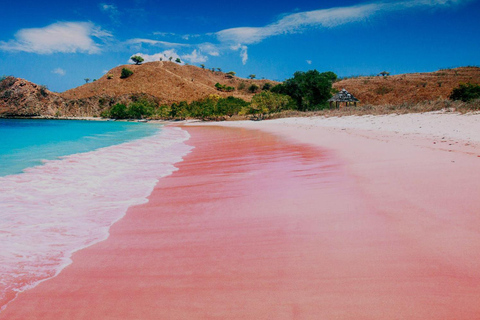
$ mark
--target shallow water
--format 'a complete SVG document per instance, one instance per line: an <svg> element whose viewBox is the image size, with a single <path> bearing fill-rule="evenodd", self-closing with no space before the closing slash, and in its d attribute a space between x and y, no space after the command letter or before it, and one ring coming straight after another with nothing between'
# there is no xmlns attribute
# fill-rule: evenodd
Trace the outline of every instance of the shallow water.
<svg viewBox="0 0 480 320"><path fill-rule="evenodd" d="M155 134L146 137L85 152L72 154L52 160L44 160L42 165L26 168L23 173L6 175L0 178L0 308L3 309L18 293L34 286L46 279L53 277L69 264L72 253L108 237L110 226L121 218L130 206L146 202L146 197L150 194L158 179L175 171L174 163L181 161L183 156L192 148L183 143L189 136L187 132L176 128L156 129ZM64 146L63 150L78 150L82 143L88 144L92 140L108 137L102 144L114 142L113 134L132 137L140 134L129 130L101 133L93 127L87 128L96 133L69 140L62 140L57 143L48 141L37 148L44 150L56 150ZM25 144L25 150L34 150L37 146ZM90 146L99 144L92 142Z"/></svg>
<svg viewBox="0 0 480 320"><path fill-rule="evenodd" d="M58 120L16 119L0 119L0 176L21 173L24 169L37 165L41 165L43 160L52 160L62 156L89 151L141 138L155 134L160 126L153 124L147 124L131 122L81 121L72 120L64 121Z"/></svg>

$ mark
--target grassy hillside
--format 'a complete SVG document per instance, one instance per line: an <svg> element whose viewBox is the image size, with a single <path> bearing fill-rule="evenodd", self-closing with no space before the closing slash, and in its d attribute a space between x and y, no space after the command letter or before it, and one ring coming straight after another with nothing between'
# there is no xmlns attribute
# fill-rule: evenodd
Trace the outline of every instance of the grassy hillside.
<svg viewBox="0 0 480 320"><path fill-rule="evenodd" d="M143 93L158 98L160 103L169 104L182 101L190 102L204 98L212 93L222 96L233 96L249 101L253 95L248 89L251 84L255 84L261 88L267 82L274 84L274 81L266 80L254 80L232 77L226 73L204 69L192 65L184 66L168 61L159 61L135 65L120 66L111 70L98 80L64 92L60 95L67 99L81 99L96 96L116 96L130 94ZM231 92L221 92L214 87L216 83L236 88ZM134 72L129 78L121 79L121 73L123 68L127 68Z"/></svg>
<svg viewBox="0 0 480 320"><path fill-rule="evenodd" d="M362 105L399 105L405 103L417 103L426 101L430 101L448 98L453 89L461 83L469 83L480 84L480 68L476 67L462 67L453 69L440 70L436 72L428 73L416 73L391 76L358 77L345 79L335 83L333 87L339 90L344 88L350 92L359 99Z"/></svg>

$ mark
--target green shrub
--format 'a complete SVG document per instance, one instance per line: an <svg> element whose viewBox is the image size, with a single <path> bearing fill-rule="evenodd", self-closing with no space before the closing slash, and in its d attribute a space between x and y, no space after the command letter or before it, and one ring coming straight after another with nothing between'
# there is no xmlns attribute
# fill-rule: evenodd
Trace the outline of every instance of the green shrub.
<svg viewBox="0 0 480 320"><path fill-rule="evenodd" d="M123 79L127 78L133 74L133 70L132 72L131 70L127 68L123 68L121 72L121 77L119 77Z"/></svg>
<svg viewBox="0 0 480 320"><path fill-rule="evenodd" d="M466 83L468 84L460 84L459 87L453 89L451 94L449 98L452 100L460 100L466 102L476 99L480 99L480 85L476 84Z"/></svg>
<svg viewBox="0 0 480 320"><path fill-rule="evenodd" d="M132 102L128 107L126 111L127 117L131 119L140 119L146 117L150 117L154 112L154 108L149 102L144 100L145 101Z"/></svg>
<svg viewBox="0 0 480 320"><path fill-rule="evenodd" d="M271 92L269 91L265 91L255 95L252 99L250 106L250 113L263 115L269 113L279 112L285 110L296 109L296 104L290 96Z"/></svg>
<svg viewBox="0 0 480 320"><path fill-rule="evenodd" d="M108 110L103 110L100 115L102 118L110 118L110 111Z"/></svg>
<svg viewBox="0 0 480 320"><path fill-rule="evenodd" d="M259 86L255 84L251 84L248 88L248 91L252 93L255 93L259 88Z"/></svg>
<svg viewBox="0 0 480 320"><path fill-rule="evenodd" d="M47 86L45 85L41 85L40 88L40 94L44 97L46 97L48 94L47 90L48 90Z"/></svg>
<svg viewBox="0 0 480 320"><path fill-rule="evenodd" d="M263 91L270 91L272 87L273 87L271 83L265 83L262 88Z"/></svg>
<svg viewBox="0 0 480 320"><path fill-rule="evenodd" d="M166 119L170 117L171 113L171 106L166 105L162 105L158 107L159 108L155 111L154 115L158 118L162 119Z"/></svg>
<svg viewBox="0 0 480 320"><path fill-rule="evenodd" d="M189 116L188 107L188 103L184 101L183 101L179 103L173 103L171 106L170 116L175 119L181 119L181 120L185 119Z"/></svg>
<svg viewBox="0 0 480 320"><path fill-rule="evenodd" d="M238 86L237 88L238 90L242 90L245 89L246 85L245 82L241 82Z"/></svg>
<svg viewBox="0 0 480 320"><path fill-rule="evenodd" d="M235 88L230 86L223 85L219 83L216 83L215 86L217 90L225 92L230 92L235 90Z"/></svg>
<svg viewBox="0 0 480 320"><path fill-rule="evenodd" d="M244 101L243 99L237 98L230 96L230 97L218 99L216 103L216 115L221 116L219 115L224 115L231 116L239 113L243 107L249 106L248 102Z"/></svg>
<svg viewBox="0 0 480 320"><path fill-rule="evenodd" d="M107 117L113 118L116 119L125 119L128 117L127 114L127 105L118 103L113 106L112 107L108 113Z"/></svg>

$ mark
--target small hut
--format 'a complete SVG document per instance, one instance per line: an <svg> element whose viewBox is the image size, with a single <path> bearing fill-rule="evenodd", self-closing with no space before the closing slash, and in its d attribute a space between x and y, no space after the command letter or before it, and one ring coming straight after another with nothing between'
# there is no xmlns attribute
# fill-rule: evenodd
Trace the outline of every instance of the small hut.
<svg viewBox="0 0 480 320"><path fill-rule="evenodd" d="M353 102L355 107L357 105L356 104L359 100L346 90L342 88L342 90L329 99L330 106L331 108L333 104L335 101L335 107L338 108L342 102L346 102L345 106L347 106L351 103Z"/></svg>

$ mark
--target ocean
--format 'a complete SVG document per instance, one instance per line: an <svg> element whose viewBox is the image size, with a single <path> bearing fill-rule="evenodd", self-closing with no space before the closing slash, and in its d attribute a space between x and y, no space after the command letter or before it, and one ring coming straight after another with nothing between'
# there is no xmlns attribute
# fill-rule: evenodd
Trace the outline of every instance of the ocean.
<svg viewBox="0 0 480 320"><path fill-rule="evenodd" d="M19 292L35 287L39 283L56 275L71 262L70 258L74 252L107 238L110 226L124 216L128 207L144 203L160 178L170 174L176 169L174 165L192 149L185 142L189 137L187 132L178 128L164 127L158 124L125 122L0 119L0 313Z"/></svg>

